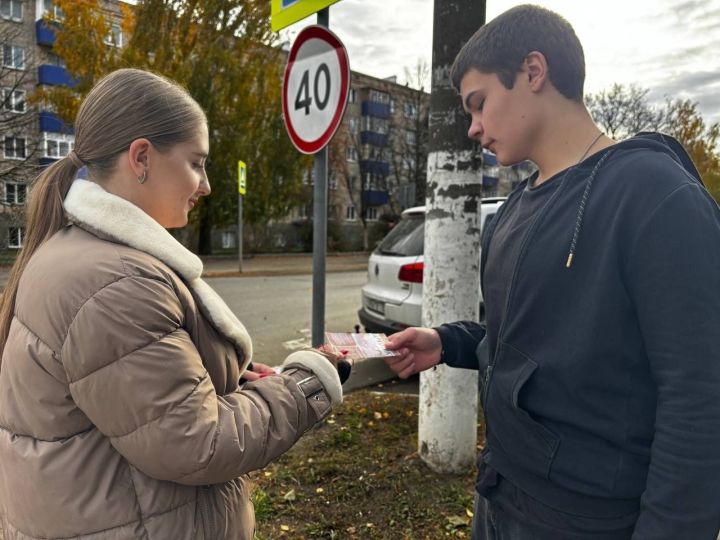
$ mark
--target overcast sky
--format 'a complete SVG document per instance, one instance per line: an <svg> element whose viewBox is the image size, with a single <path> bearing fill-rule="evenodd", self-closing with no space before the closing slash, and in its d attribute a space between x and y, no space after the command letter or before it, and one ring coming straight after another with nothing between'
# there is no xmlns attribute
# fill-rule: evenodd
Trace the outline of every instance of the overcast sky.
<svg viewBox="0 0 720 540"><path fill-rule="evenodd" d="M662 102L665 96L688 98L697 101L706 121L720 122L720 0L605 0L593 3L580 0L543 0L536 3L560 13L573 25L583 45L586 59L586 92L592 93L608 88L615 82L627 84L634 83L649 89L651 100ZM433 0L342 0L330 7L330 27L344 43L349 53L351 69L381 78L398 75L398 82L405 82L404 68L416 65L419 58L431 62ZM507 0L487 0L487 20L516 5L526 3ZM314 16L288 28L284 35L291 40L305 26L316 23Z"/></svg>

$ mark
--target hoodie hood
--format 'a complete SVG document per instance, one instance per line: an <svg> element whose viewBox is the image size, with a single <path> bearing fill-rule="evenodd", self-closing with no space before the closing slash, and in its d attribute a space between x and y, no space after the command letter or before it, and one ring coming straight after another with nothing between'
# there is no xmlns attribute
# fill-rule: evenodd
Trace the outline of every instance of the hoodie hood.
<svg viewBox="0 0 720 540"><path fill-rule="evenodd" d="M704 185L698 171L684 147L674 137L656 132L642 132L633 137L615 144L591 156L576 166L580 167L593 167L586 181L586 185L578 208L574 231L569 250L566 266L569 270L572 264L581 230L586 206L590 198L592 187L596 177L607 159L614 153L628 150L643 149L658 152L669 156L675 161L696 181L701 185ZM566 172L562 181L568 176ZM575 168L571 167L568 172Z"/></svg>

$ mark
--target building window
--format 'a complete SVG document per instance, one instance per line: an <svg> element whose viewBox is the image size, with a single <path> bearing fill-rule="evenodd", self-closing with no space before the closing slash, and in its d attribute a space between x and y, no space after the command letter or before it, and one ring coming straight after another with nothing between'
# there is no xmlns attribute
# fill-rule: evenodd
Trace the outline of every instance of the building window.
<svg viewBox="0 0 720 540"><path fill-rule="evenodd" d="M379 91L377 90L371 89L369 95L370 101L385 104L390 104L390 96L388 93Z"/></svg>
<svg viewBox="0 0 720 540"><path fill-rule="evenodd" d="M355 189L357 182L357 177L355 176L351 176L349 177L348 186L350 191L352 191Z"/></svg>
<svg viewBox="0 0 720 540"><path fill-rule="evenodd" d="M65 60L61 57L53 53L48 53L46 59L45 64L65 68L66 66Z"/></svg>
<svg viewBox="0 0 720 540"><path fill-rule="evenodd" d="M357 134L358 132L359 125L358 124L358 119L356 118L350 118L349 121L349 129L352 134Z"/></svg>
<svg viewBox="0 0 720 540"><path fill-rule="evenodd" d="M25 233L24 228L18 227L10 227L8 230L8 248L12 248L17 249L22 248Z"/></svg>
<svg viewBox="0 0 720 540"><path fill-rule="evenodd" d="M64 135L56 133L51 133L43 132L44 144L44 157L58 159L66 157L74 147L74 137L70 135Z"/></svg>
<svg viewBox="0 0 720 540"><path fill-rule="evenodd" d="M416 132L412 130L406 130L405 133L405 142L409 145L416 145L417 141Z"/></svg>
<svg viewBox="0 0 720 540"><path fill-rule="evenodd" d="M2 101L0 104L0 110L22 113L26 112L26 92L23 90L14 90L11 88L2 88L0 92L0 97Z"/></svg>
<svg viewBox="0 0 720 540"><path fill-rule="evenodd" d="M43 0L43 16L47 15L51 15L54 19L61 19L64 17L64 13L62 11L58 6L54 4L53 0Z"/></svg>
<svg viewBox="0 0 720 540"><path fill-rule="evenodd" d="M411 119L417 119L418 115L418 109L416 105L412 103L405 103L404 106L404 114L406 118Z"/></svg>
<svg viewBox="0 0 720 540"><path fill-rule="evenodd" d="M351 103L356 103L357 101L357 93L356 89L352 88L351 88L348 95L348 102Z"/></svg>
<svg viewBox="0 0 720 540"><path fill-rule="evenodd" d="M5 19L16 21L22 21L23 15L23 11L22 7L23 1L21 0L0 0L0 16Z"/></svg>
<svg viewBox="0 0 720 540"><path fill-rule="evenodd" d="M391 98L390 101L390 113L393 114L395 113L395 108L396 104L394 99Z"/></svg>
<svg viewBox="0 0 720 540"><path fill-rule="evenodd" d="M5 203L11 205L20 205L25 204L27 192L27 185L13 182L5 182Z"/></svg>
<svg viewBox="0 0 720 540"><path fill-rule="evenodd" d="M349 161L356 162L358 159L358 155L357 150L353 147L347 147L346 150L346 157L347 161Z"/></svg>
<svg viewBox="0 0 720 540"><path fill-rule="evenodd" d="M26 159L26 139L18 137L6 136L4 142L4 157L7 159Z"/></svg>
<svg viewBox="0 0 720 540"><path fill-rule="evenodd" d="M25 69L25 59L24 48L12 45L3 45L3 66L15 69Z"/></svg>
<svg viewBox="0 0 720 540"><path fill-rule="evenodd" d="M416 168L416 164L415 159L414 157L405 157L403 160L403 168L406 170L413 170L413 172Z"/></svg>
<svg viewBox="0 0 720 540"><path fill-rule="evenodd" d="M346 209L346 220L349 221L354 221L357 219L356 216L356 211L354 206L347 206Z"/></svg>
<svg viewBox="0 0 720 540"><path fill-rule="evenodd" d="M222 249L230 249L236 247L236 239L237 233L230 231L223 231L221 237L221 243Z"/></svg>
<svg viewBox="0 0 720 540"><path fill-rule="evenodd" d="M122 48L123 44L123 35L121 29L120 24L116 23L112 23L111 27L110 32L104 39L104 43L111 46Z"/></svg>
<svg viewBox="0 0 720 540"><path fill-rule="evenodd" d="M388 133L389 123L387 119L382 119L369 116L365 116L363 119L363 130L368 131L384 134Z"/></svg>
<svg viewBox="0 0 720 540"><path fill-rule="evenodd" d="M368 207L365 212L366 216L366 221L377 221L378 219L378 212L376 207Z"/></svg>

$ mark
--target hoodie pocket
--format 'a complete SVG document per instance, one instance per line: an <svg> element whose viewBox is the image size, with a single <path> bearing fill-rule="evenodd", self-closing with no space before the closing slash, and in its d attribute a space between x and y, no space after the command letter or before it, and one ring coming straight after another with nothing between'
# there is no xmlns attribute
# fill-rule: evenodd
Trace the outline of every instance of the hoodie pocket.
<svg viewBox="0 0 720 540"><path fill-rule="evenodd" d="M498 349L492 372L492 376L485 389L486 399L485 407L489 431L488 435L489 443L494 439L498 442L504 453L511 461L544 478L549 478L551 465L558 448L560 440L557 435L534 419L529 413L520 406L520 396L538 366L534 361L516 349L502 342Z"/></svg>

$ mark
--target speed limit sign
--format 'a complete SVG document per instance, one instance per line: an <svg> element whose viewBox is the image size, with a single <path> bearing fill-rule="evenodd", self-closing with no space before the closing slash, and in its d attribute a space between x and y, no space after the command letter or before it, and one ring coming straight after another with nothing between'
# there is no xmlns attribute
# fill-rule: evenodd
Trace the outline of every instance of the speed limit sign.
<svg viewBox="0 0 720 540"><path fill-rule="evenodd" d="M286 128L293 143L300 152L307 154L315 154L327 145L341 122L347 101L350 83L350 73L348 57L344 46L334 33L322 26L315 25L304 28L297 37L291 49L284 75L283 88L283 111Z"/></svg>

